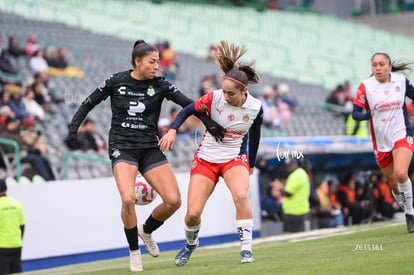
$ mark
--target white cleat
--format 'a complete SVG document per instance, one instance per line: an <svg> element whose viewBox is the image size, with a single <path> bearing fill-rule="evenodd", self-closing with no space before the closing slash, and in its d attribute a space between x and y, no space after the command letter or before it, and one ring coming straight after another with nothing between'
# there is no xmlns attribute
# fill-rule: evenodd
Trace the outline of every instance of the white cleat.
<svg viewBox="0 0 414 275"><path fill-rule="evenodd" d="M144 269L142 263L141 254L140 249L136 250L130 251L130 269L132 272L136 272L143 271Z"/></svg>
<svg viewBox="0 0 414 275"><path fill-rule="evenodd" d="M153 239L151 234L144 233L143 226L142 224L138 226L138 234L144 243L146 249L150 255L154 257L158 257L159 255L159 249L157 244Z"/></svg>

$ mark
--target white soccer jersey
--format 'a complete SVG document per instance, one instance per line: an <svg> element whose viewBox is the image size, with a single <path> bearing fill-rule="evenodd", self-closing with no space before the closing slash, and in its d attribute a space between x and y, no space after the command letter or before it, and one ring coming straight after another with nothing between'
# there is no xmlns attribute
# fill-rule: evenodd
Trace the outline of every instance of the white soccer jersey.
<svg viewBox="0 0 414 275"><path fill-rule="evenodd" d="M250 128L255 121L261 109L261 102L248 93L245 103L240 107L236 107L229 104L225 101L222 89L210 92L199 99L195 102L195 108L197 112L208 112L211 118L225 128L227 131L223 140L221 143L216 142L214 137L210 133L206 132L197 152L199 157L210 162L217 163L224 163L229 161L242 154L247 154L247 134Z"/></svg>
<svg viewBox="0 0 414 275"><path fill-rule="evenodd" d="M414 98L414 87L404 76L392 73L390 75L390 82L384 83L378 82L374 76L367 79L362 82L358 89L354 100L354 104L366 109L369 113L372 109L374 112L370 121L372 139L375 150L381 152L388 152L392 151L395 142L408 136L412 136L412 128L409 123L405 101L406 96Z"/></svg>

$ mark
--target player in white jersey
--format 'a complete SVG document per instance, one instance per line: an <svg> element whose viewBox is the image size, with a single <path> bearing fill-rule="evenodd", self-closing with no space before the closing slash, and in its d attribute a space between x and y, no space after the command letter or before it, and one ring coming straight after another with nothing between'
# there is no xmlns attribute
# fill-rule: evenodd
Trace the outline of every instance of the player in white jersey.
<svg viewBox="0 0 414 275"><path fill-rule="evenodd" d="M374 154L380 169L390 185L394 196L397 201L405 212L408 233L414 232L414 214L412 193L412 184L408 175L408 171L413 152L413 130L408 120L408 116L405 101L406 96L414 100L414 87L406 77L392 72L410 70L409 63L392 63L388 54L380 52L374 54L371 59L372 76L361 83L356 94L352 116L357 121L370 119L371 132L374 149ZM367 112L362 112L364 107Z"/></svg>
<svg viewBox="0 0 414 275"><path fill-rule="evenodd" d="M216 141L214 137L206 132L196 153L192 165L188 195L187 212L185 218L185 233L187 241L183 249L179 251L175 258L176 265L181 266L188 262L189 258L194 250L198 245L198 233L200 229L202 211L220 176L223 178L232 195L236 209L236 224L241 243L241 263L250 263L255 261L252 254L252 237L253 227L252 212L248 199L249 177L254 171L255 160L260 139L260 130L263 112L261 102L248 93L247 85L258 83L259 79L254 69L251 65L236 64L237 60L246 52L245 47L240 48L234 45L230 45L224 41L218 46L217 61L224 73L222 89L213 91L209 93L183 109L178 115L167 134L163 136L159 143L161 150L171 149L174 143L177 129L185 120L191 114L207 112L211 118L226 129L224 139L220 142Z"/></svg>

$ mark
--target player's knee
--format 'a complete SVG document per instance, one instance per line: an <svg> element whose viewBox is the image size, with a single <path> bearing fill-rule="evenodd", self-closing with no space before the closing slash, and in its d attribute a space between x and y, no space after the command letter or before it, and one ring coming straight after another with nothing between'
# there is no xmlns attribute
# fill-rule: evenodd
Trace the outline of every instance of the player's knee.
<svg viewBox="0 0 414 275"><path fill-rule="evenodd" d="M136 199L134 194L130 195L123 194L122 196L121 194L121 198L123 205L131 207L131 206L135 206Z"/></svg>
<svg viewBox="0 0 414 275"><path fill-rule="evenodd" d="M402 171L397 171L399 170L395 171L395 176L397 180L398 183L405 183L407 181L408 177L407 173L406 172L401 170Z"/></svg>
<svg viewBox="0 0 414 275"><path fill-rule="evenodd" d="M179 209L181 205L181 199L179 195L175 196L171 196L165 199L164 202L165 206L170 209L175 210Z"/></svg>
<svg viewBox="0 0 414 275"><path fill-rule="evenodd" d="M239 193L234 196L234 200L236 205L242 205L248 202L248 198L246 193Z"/></svg>
<svg viewBox="0 0 414 275"><path fill-rule="evenodd" d="M191 224L189 225L195 224L199 224L200 219L200 215L198 215L194 213L188 213L186 216L186 224Z"/></svg>

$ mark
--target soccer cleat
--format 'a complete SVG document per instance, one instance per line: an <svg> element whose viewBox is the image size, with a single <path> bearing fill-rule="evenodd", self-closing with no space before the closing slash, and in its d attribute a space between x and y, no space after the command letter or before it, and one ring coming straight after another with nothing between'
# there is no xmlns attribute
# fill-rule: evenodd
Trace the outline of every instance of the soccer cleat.
<svg viewBox="0 0 414 275"><path fill-rule="evenodd" d="M143 271L144 269L142 263L140 250L139 249L137 250L130 251L130 270L134 272Z"/></svg>
<svg viewBox="0 0 414 275"><path fill-rule="evenodd" d="M198 241L197 244L193 245L189 245L187 242L185 245L177 254L175 257L175 264L178 266L182 266L187 263L193 251L197 248L198 244Z"/></svg>
<svg viewBox="0 0 414 275"><path fill-rule="evenodd" d="M405 215L406 219L407 229L409 233L413 233L414 231L414 215L406 214Z"/></svg>
<svg viewBox="0 0 414 275"><path fill-rule="evenodd" d="M251 251L246 250L242 250L240 253L241 256L240 260L241 258L241 263L251 263L255 262L255 259L254 259Z"/></svg>
<svg viewBox="0 0 414 275"><path fill-rule="evenodd" d="M148 234L144 232L143 226L142 224L138 226L138 234L139 236L143 241L145 245L146 249L150 255L154 257L158 257L159 255L159 249L157 244L153 239L151 234Z"/></svg>

